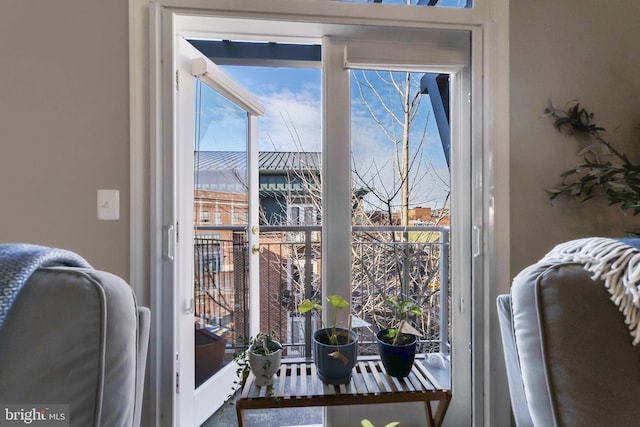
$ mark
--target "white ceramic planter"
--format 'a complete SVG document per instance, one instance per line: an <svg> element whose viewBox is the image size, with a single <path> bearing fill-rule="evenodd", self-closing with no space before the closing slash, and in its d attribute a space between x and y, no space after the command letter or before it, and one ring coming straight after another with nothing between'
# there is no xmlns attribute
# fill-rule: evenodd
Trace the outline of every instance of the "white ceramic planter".
<svg viewBox="0 0 640 427"><path fill-rule="evenodd" d="M252 371L256 378L255 383L258 386L265 386L272 385L275 381L275 374L278 370L281 363L282 349L280 349L268 355L262 355L249 352L249 363Z"/></svg>

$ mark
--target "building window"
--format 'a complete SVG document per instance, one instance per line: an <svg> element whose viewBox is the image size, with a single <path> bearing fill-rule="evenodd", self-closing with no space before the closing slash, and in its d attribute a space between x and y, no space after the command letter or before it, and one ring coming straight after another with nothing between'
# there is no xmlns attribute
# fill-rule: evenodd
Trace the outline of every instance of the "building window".
<svg viewBox="0 0 640 427"><path fill-rule="evenodd" d="M288 223L291 225L318 225L316 210L314 206L309 204L292 204L289 208Z"/></svg>
<svg viewBox="0 0 640 427"><path fill-rule="evenodd" d="M210 215L209 211L202 211L201 214L201 222L204 223L209 223L210 221Z"/></svg>

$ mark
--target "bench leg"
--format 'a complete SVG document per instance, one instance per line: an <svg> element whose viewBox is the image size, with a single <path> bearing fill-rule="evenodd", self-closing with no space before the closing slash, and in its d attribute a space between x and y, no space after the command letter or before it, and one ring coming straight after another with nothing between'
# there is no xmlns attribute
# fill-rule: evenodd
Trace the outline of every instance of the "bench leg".
<svg viewBox="0 0 640 427"><path fill-rule="evenodd" d="M448 407L450 399L445 397L440 399L434 400L437 404L435 416L433 414L430 399L424 402L425 406L425 410L429 427L439 427L443 424L444 415Z"/></svg>
<svg viewBox="0 0 640 427"><path fill-rule="evenodd" d="M431 407L430 400L426 400L424 403L425 407L426 417L428 422L428 426L431 427L436 427L433 416Z"/></svg>
<svg viewBox="0 0 640 427"><path fill-rule="evenodd" d="M245 427L246 425L244 410L239 403L240 402L236 402L236 411L238 423L239 427Z"/></svg>

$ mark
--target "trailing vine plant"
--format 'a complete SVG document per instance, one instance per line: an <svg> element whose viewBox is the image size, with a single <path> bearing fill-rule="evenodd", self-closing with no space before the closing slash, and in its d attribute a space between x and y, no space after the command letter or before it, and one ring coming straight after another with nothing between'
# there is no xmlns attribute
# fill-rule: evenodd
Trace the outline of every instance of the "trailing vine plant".
<svg viewBox="0 0 640 427"><path fill-rule="evenodd" d="M594 122L594 114L576 103L564 109L558 109L552 105L545 110L546 114L554 119L554 126L559 132L572 136L585 138L587 144L577 155L582 156L583 162L574 168L568 170L561 174L562 180L560 185L546 190L552 200L561 196L575 198L583 202L596 197L606 198L610 205L618 205L623 214L630 213L634 215L640 214L640 166L631 162L627 155L619 151L604 136L606 129ZM639 229L632 234L639 234Z"/></svg>
<svg viewBox="0 0 640 427"><path fill-rule="evenodd" d="M260 332L254 337L240 337L240 341L244 344L242 350L236 353L233 358L237 365L236 372L236 379L234 380L232 389L224 402L231 405L235 404L234 399L237 393L243 387L251 369L249 361L249 352L262 355L268 355L282 348L281 344L275 340L277 332L273 331L269 334ZM264 366L265 369L270 366L271 361L265 359ZM267 396L276 399L272 388Z"/></svg>

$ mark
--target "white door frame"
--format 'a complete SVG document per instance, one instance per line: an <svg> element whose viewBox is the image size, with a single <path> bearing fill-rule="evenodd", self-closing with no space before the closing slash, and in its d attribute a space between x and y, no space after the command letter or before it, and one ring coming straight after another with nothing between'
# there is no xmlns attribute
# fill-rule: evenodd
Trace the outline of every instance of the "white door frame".
<svg viewBox="0 0 640 427"><path fill-rule="evenodd" d="M456 10L412 7L405 10L399 7L376 5L382 7L365 9L365 5L314 0L302 1L272 0L267 4L250 0L166 0L151 4L148 24L144 12L147 6L147 0L130 0L132 34L131 38L132 172L131 186L132 208L132 282L139 287L146 276L144 258L145 224L150 224L149 279L152 284L150 294L154 330L151 340L150 380L152 389L150 420L159 426L172 418L173 361L166 357L166 336L174 328L160 329L163 314L168 312L173 292L161 278L174 272L164 261L167 252L166 237L171 230L165 229L158 213L168 206L173 196L172 188L164 188L159 176L172 171L164 157L162 141L172 133L172 125L163 120L166 115L172 88L170 70L164 49L172 43L166 29L172 27L175 14L187 13L250 18L259 27L265 17L291 20L290 33L299 28L301 35L322 31L334 23L352 24L354 30L358 24L399 25L409 28L430 28L468 31L471 37L472 55L472 71L471 93L474 104L472 111L472 139L480 141L482 159L473 170L473 184L482 189L474 197L481 198L482 212L474 213L473 225L478 231L478 246L471 249L482 268L483 280L479 287L474 289L469 304L473 312L472 327L472 343L473 419L475 425L507 425L509 417L506 380L503 367L494 297L508 289L509 282L508 111L508 0L476 0L474 9ZM151 140L149 163L145 164L145 142ZM148 222L145 218L145 195L149 200ZM146 111L144 99L149 99L151 110L148 117ZM150 45L144 42L148 34L144 28L150 28ZM148 175L150 184L148 194L144 184ZM148 81L151 89L147 95L144 83ZM148 65L144 52L149 49L150 59Z"/></svg>

